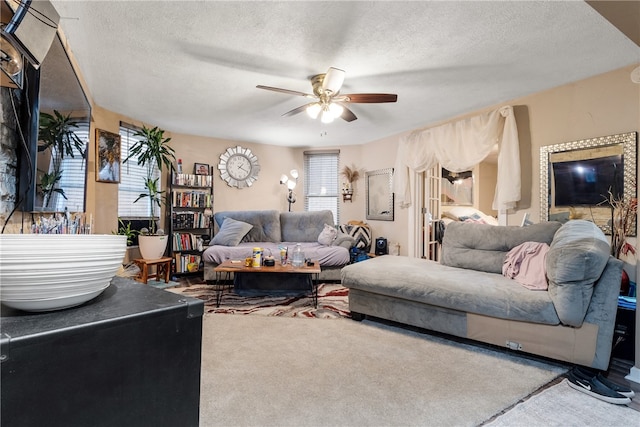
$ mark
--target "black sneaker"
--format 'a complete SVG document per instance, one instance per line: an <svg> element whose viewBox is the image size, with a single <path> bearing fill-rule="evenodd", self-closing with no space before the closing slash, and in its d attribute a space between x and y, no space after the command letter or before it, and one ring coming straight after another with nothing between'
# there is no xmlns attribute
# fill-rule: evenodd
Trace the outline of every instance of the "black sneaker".
<svg viewBox="0 0 640 427"><path fill-rule="evenodd" d="M631 402L630 398L624 396L602 384L596 377L587 378L580 374L578 370L574 369L568 373L569 386L575 389L598 399L614 404L627 404Z"/></svg>
<svg viewBox="0 0 640 427"><path fill-rule="evenodd" d="M596 377L601 383L620 394L629 398L633 398L635 395L634 391L629 388L616 383L609 380L601 374L599 373Z"/></svg>
<svg viewBox="0 0 640 427"><path fill-rule="evenodd" d="M604 385L612 390L617 392L620 394L629 398L633 398L635 395L634 391L629 388L622 385L609 380L605 377L598 371L594 371L590 369L582 367L577 367L573 369L576 371L579 376L584 377L591 378L595 377Z"/></svg>

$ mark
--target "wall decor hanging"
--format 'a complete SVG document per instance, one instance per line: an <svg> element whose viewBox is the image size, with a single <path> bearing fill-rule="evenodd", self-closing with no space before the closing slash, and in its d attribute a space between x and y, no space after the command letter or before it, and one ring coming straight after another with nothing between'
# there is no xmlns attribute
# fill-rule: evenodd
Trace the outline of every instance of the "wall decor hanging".
<svg viewBox="0 0 640 427"><path fill-rule="evenodd" d="M231 187L241 188L249 187L257 180L260 168L257 156L249 149L239 146L228 148L224 153L220 155L220 160L218 166L221 178Z"/></svg>

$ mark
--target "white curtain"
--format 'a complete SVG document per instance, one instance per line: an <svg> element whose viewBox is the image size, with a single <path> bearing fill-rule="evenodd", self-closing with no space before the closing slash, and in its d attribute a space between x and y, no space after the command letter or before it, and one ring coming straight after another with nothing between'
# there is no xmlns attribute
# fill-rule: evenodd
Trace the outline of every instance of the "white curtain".
<svg viewBox="0 0 640 427"><path fill-rule="evenodd" d="M416 130L401 140L398 149L394 178L394 190L400 207L407 207L411 205L410 171L421 173L440 163L445 168L454 172L461 172L472 168L488 156L496 144L498 144L498 174L493 209L503 211L514 208L521 196L521 186L519 144L517 129L512 106L506 106L499 109L463 120L427 129Z"/></svg>

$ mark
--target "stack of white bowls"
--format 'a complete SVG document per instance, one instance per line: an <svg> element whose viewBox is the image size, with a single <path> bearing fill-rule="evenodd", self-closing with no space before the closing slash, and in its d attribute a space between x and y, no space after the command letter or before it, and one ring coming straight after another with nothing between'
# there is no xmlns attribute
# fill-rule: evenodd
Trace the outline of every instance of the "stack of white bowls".
<svg viewBox="0 0 640 427"><path fill-rule="evenodd" d="M33 234L0 234L0 302L9 307L27 311L49 311L77 306L96 297L106 289L122 264L126 248L126 237L121 235Z"/></svg>

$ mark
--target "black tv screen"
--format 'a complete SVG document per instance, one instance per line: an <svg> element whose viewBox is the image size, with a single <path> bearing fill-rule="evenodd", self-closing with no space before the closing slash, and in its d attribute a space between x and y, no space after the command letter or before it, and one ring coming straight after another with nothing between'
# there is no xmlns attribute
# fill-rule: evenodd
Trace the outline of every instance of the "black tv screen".
<svg viewBox="0 0 640 427"><path fill-rule="evenodd" d="M556 162L552 165L555 191L555 206L560 207L572 206L597 205L608 201L610 192L617 198L622 198L624 185L623 162L623 154L591 159L561 162Z"/></svg>

